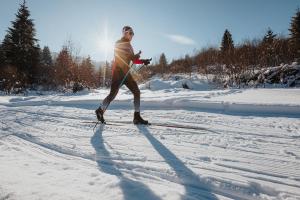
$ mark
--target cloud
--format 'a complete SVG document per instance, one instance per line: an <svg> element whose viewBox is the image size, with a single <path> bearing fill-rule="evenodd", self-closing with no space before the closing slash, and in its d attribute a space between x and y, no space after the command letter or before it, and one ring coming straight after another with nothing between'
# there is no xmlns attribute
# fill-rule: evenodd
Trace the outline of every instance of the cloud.
<svg viewBox="0 0 300 200"><path fill-rule="evenodd" d="M197 43L194 40L188 37L182 35L170 34L168 34L164 35L172 41L179 44L186 45L194 45Z"/></svg>

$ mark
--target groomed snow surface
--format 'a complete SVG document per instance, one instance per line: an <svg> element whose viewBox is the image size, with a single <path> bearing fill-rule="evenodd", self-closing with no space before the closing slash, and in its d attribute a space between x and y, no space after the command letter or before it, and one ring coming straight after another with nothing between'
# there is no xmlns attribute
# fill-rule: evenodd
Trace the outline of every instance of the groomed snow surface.
<svg viewBox="0 0 300 200"><path fill-rule="evenodd" d="M49 93L42 95L31 93L26 96L0 96L0 199L20 199L24 200L43 199L69 199L146 200L159 199L163 200L224 199L300 199L300 89L244 89L218 90L201 80L191 80L192 90L187 90L180 87L179 80L164 81L155 79L148 83L141 85L142 107L142 116L154 123L167 123L171 125L180 125L182 128L155 126L136 126L131 123L133 114L132 95L123 87L105 115L108 122L122 121L128 123L117 123L113 125L98 125L93 132L93 124L88 122L95 120L94 111L109 91L101 89L72 95L68 94Z"/></svg>

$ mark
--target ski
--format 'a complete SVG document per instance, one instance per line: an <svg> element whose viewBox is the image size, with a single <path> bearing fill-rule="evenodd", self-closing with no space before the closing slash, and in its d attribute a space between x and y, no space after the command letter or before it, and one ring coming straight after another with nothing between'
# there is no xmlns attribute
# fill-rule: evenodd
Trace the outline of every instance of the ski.
<svg viewBox="0 0 300 200"><path fill-rule="evenodd" d="M171 124L163 123L153 122L155 123L150 123L145 125L141 124L139 124L137 125L150 126L165 127L177 129L183 129L200 130L207 130L206 128L197 126L183 125L175 124ZM82 123L100 124L101 125L111 125L122 126L130 124L135 125L130 121L110 121L103 124L101 122L93 121L83 121Z"/></svg>
<svg viewBox="0 0 300 200"><path fill-rule="evenodd" d="M92 124L107 125L114 125L119 126L123 126L126 124L122 123L118 124L119 123L114 123L108 122L102 123L99 121L81 121L81 123Z"/></svg>

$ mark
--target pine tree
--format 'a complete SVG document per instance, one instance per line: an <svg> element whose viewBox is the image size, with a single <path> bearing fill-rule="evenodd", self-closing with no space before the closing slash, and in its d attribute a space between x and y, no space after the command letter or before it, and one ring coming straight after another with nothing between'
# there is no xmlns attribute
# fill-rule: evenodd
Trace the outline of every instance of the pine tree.
<svg viewBox="0 0 300 200"><path fill-rule="evenodd" d="M165 74L167 70L167 63L168 65L166 57L164 53L163 52L160 56L159 60L159 64L160 72L163 74Z"/></svg>
<svg viewBox="0 0 300 200"><path fill-rule="evenodd" d="M234 49L234 42L233 42L231 33L226 29L223 36L221 46L221 52L224 53L232 52Z"/></svg>
<svg viewBox="0 0 300 200"><path fill-rule="evenodd" d="M4 72L3 74L4 70L4 59L5 61L4 56L2 45L1 43L0 45L0 90L3 90L4 88Z"/></svg>
<svg viewBox="0 0 300 200"><path fill-rule="evenodd" d="M275 52L275 40L277 35L273 33L274 32L270 29L272 28L268 28L268 29L264 37L263 38L261 45L262 47L262 57L261 59L263 64L269 66L275 66L276 57Z"/></svg>
<svg viewBox="0 0 300 200"><path fill-rule="evenodd" d="M3 50L3 46L0 42L0 69L1 71L1 67L4 66L5 59Z"/></svg>
<svg viewBox="0 0 300 200"><path fill-rule="evenodd" d="M44 66L49 67L53 65L53 62L50 50L48 46L45 46L42 51L41 56L41 64Z"/></svg>
<svg viewBox="0 0 300 200"><path fill-rule="evenodd" d="M12 22L12 27L8 28L7 35L3 43L5 55L7 60L8 64L16 67L19 72L22 84L24 86L27 84L31 84L36 82L37 69L39 62L39 48L37 44L38 40L34 37L36 36L33 20L28 17L30 17L30 13L26 4L26 0L21 4L17 14L16 15L16 20Z"/></svg>
<svg viewBox="0 0 300 200"><path fill-rule="evenodd" d="M49 47L45 46L41 52L40 50L40 62L38 70L38 84L43 84L43 85L48 87L48 86L52 85L54 77L53 78L54 73L54 69L53 62L51 54Z"/></svg>
<svg viewBox="0 0 300 200"><path fill-rule="evenodd" d="M10 52L8 51L11 43L11 39L10 39L8 34L6 34L4 39L1 45L2 55L3 62L1 68L0 73L1 87L0 89L5 91L8 93L10 93L12 89L14 89L15 86L19 87L20 79L19 75L18 77L18 72L16 67L11 65L11 61Z"/></svg>
<svg viewBox="0 0 300 200"><path fill-rule="evenodd" d="M262 43L267 44L271 44L273 43L275 38L276 38L277 35L273 33L274 32L270 29L272 28L268 28L267 32L263 38Z"/></svg>
<svg viewBox="0 0 300 200"><path fill-rule="evenodd" d="M290 39L292 46L293 47L295 51L296 57L297 58L300 60L300 9L298 8L296 13L295 16L292 17L291 26L289 30L290 32Z"/></svg>
<svg viewBox="0 0 300 200"><path fill-rule="evenodd" d="M221 46L221 52L222 62L225 64L227 73L231 76L235 76L233 75L236 74L236 69L234 65L234 44L231 33L226 29L223 35Z"/></svg>
<svg viewBox="0 0 300 200"><path fill-rule="evenodd" d="M3 59L3 64L6 65L10 64L12 61L10 59L11 57L9 49L11 44L12 43L10 38L8 34L6 34L1 46Z"/></svg>

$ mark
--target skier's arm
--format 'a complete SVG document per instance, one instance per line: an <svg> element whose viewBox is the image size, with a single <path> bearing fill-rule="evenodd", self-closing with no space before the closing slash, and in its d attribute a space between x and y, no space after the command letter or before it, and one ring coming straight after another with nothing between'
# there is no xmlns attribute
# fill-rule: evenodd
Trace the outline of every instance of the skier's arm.
<svg viewBox="0 0 300 200"><path fill-rule="evenodd" d="M122 65L128 65L127 61L131 61L137 64L140 56L141 51L137 54L134 54L133 48L132 47L129 42L118 42L120 41L116 42L114 51L116 59L120 63L122 63Z"/></svg>
<svg viewBox="0 0 300 200"><path fill-rule="evenodd" d="M140 64L149 65L152 59L153 58L149 59L138 59L133 62L135 64Z"/></svg>
<svg viewBox="0 0 300 200"><path fill-rule="evenodd" d="M149 59L140 59L141 50L140 52L139 50L139 53L135 55L134 56L132 60L134 64L140 64L149 65L152 59L153 58Z"/></svg>
<svg viewBox="0 0 300 200"><path fill-rule="evenodd" d="M132 62L135 64L140 64L149 65L152 59L153 58L149 59L137 59Z"/></svg>
<svg viewBox="0 0 300 200"><path fill-rule="evenodd" d="M132 54L131 59L134 64L143 64L141 60L140 61L140 57L141 51L140 51L136 54Z"/></svg>

